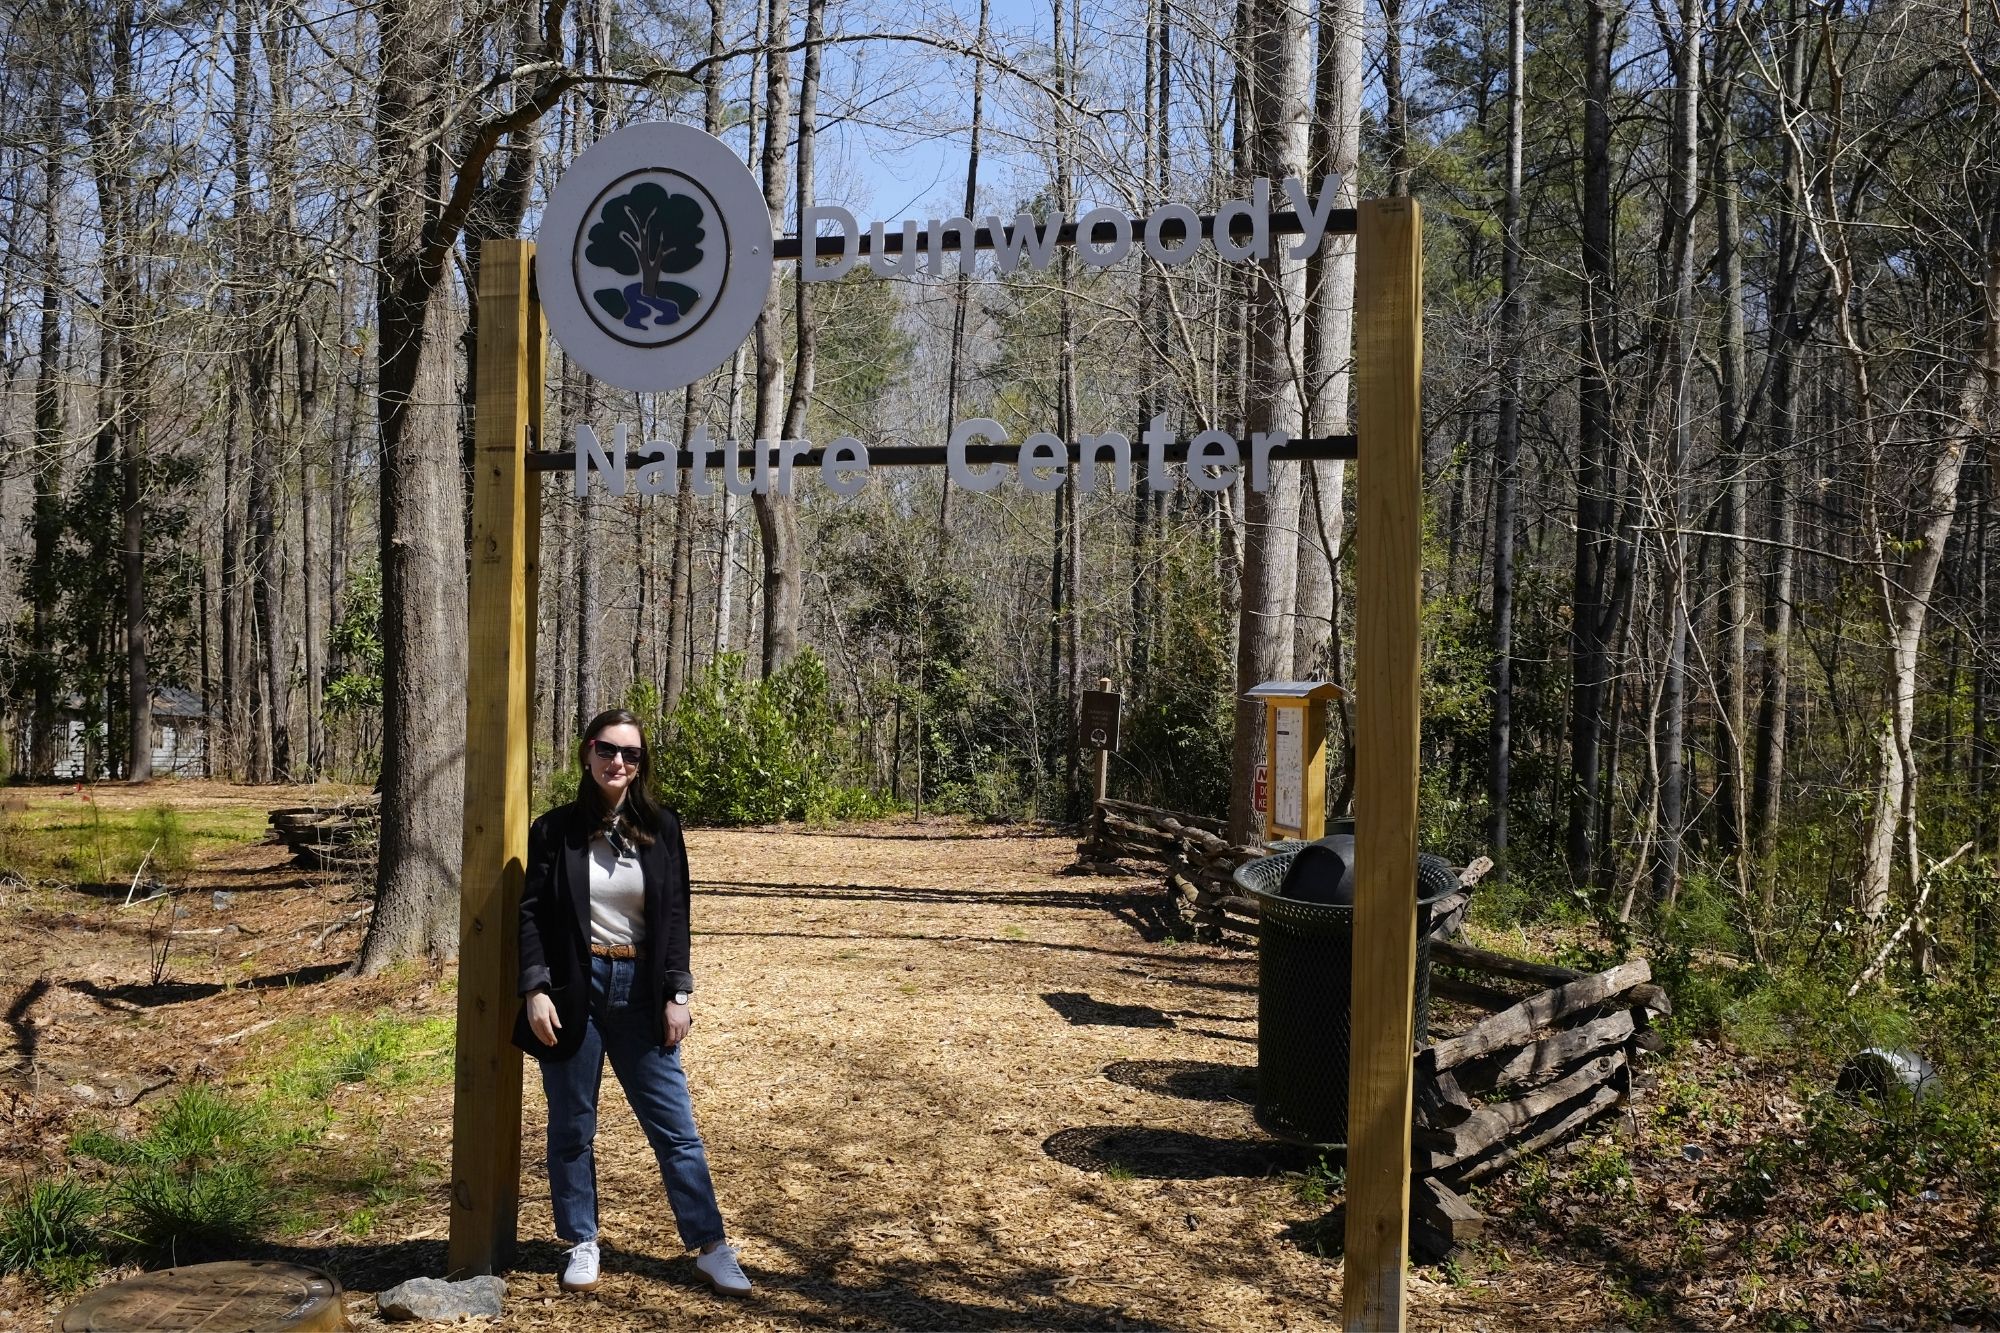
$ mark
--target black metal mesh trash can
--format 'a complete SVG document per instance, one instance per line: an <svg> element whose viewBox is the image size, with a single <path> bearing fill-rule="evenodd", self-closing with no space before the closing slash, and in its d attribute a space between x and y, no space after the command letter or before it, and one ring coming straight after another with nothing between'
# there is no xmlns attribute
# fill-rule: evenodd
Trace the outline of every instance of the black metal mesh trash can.
<svg viewBox="0 0 2000 1333"><path fill-rule="evenodd" d="M1268 1130L1281 1136L1321 1145L1345 1145L1347 1131L1353 907L1313 903L1283 897L1278 893L1297 848L1243 863L1234 873L1234 882L1259 904L1259 997L1257 1118ZM1442 858L1420 853L1414 904L1417 934L1414 1020L1417 1043L1428 1042L1431 905L1458 889L1456 877Z"/></svg>

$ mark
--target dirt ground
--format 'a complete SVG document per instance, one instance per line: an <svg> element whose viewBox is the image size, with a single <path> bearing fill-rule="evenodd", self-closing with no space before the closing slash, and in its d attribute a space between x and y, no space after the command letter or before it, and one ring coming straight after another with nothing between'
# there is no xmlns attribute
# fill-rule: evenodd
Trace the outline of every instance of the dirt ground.
<svg viewBox="0 0 2000 1333"><path fill-rule="evenodd" d="M609 1077L598 1152L607 1276L591 1298L562 1295L540 1148L546 1111L533 1067L527 1077L519 1266L509 1277L507 1328L1321 1328L1337 1318L1340 1269L1292 1237L1326 1210L1299 1197L1315 1158L1264 1136L1250 1115L1255 1033L1254 958L1245 951L1167 942L1149 918L1151 885L1060 875L1074 848L1064 836L927 821L821 831L693 830L688 839L695 875L696 1026L683 1051L721 1202L758 1293L746 1305L712 1297L679 1248L650 1153ZM201 861L176 897L185 914L165 984L150 985L149 906L77 891L1 889L0 998L12 1051L0 1078L0 1157L24 1163L56 1153L71 1125L94 1118L130 1123L181 1080L239 1081L264 1029L293 1013L452 1012L446 979L420 971L363 981L343 976L363 931L355 887L294 870L278 846L237 847ZM330 1268L348 1285L357 1327L375 1323L368 1292L442 1267L447 1210L443 1184L355 1239L332 1225L273 1250ZM430 1090L373 1129L431 1170L449 1163L449 1086ZM297 793L184 783L170 793L176 806L297 804ZM40 1303L13 1278L0 1283L0 1325L41 1323ZM1416 1277L1413 1306L1442 1321L1463 1294ZM99 801L157 803L162 795L98 788Z"/></svg>
<svg viewBox="0 0 2000 1333"><path fill-rule="evenodd" d="M1315 1155L1270 1139L1252 1118L1257 1006L1252 950L1171 942L1153 917L1156 883L1063 876L1074 842L1046 831L907 821L827 830L693 830L695 1027L683 1051L721 1202L757 1294L736 1304L711 1295L678 1245L652 1156L608 1077L598 1150L606 1278L590 1297L561 1294L541 1148L546 1113L534 1067L527 1072L519 1255L500 1327L512 1329L1321 1329L1339 1323L1338 1196ZM258 1087L264 1039L309 1016L358 1020L384 1011L439 1020L453 1013L452 977L417 966L365 981L345 975L364 930L365 890L295 869L276 845L238 846L201 855L162 916L162 903L121 906L126 886L74 890L0 884L1 1158L21 1171L58 1163L68 1134L84 1123L134 1127L181 1082ZM1413 1328L1590 1328L1620 1325L1634 1290L1682 1292L1664 1311L1668 1325L1729 1326L1759 1307L1658 1244L1655 1267L1605 1251L1596 1208L1554 1209L1558 1225L1522 1222L1504 1185L1490 1201L1492 1238L1463 1263L1414 1271L1408 1288ZM441 1274L445 1260L451 1088L435 1076L387 1095L364 1083L337 1091L333 1129L309 1151L329 1162L366 1147L403 1183L365 1216L317 1217L252 1253L327 1267L345 1283L356 1328L378 1327L371 1293L410 1276ZM1602 1133L1634 1144L1634 1191L1695 1207L1679 1137L1648 1158L1646 1092ZM301 803L298 791L186 784L136 793L100 787L100 802L256 809ZM0 1278L0 1329L43 1327L61 1305L12 1277ZM181 931L159 985L151 950L163 927Z"/></svg>

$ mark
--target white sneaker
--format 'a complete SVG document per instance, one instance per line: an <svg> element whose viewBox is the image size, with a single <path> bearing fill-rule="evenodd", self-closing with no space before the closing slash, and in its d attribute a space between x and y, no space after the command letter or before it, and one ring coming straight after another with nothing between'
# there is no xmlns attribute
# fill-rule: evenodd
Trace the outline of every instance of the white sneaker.
<svg viewBox="0 0 2000 1333"><path fill-rule="evenodd" d="M598 1243L593 1240L580 1243L568 1251L568 1261L559 1282L561 1289L567 1291L588 1291L596 1288L599 1281L600 1260Z"/></svg>
<svg viewBox="0 0 2000 1333"><path fill-rule="evenodd" d="M695 1265L708 1279L717 1294L733 1296L748 1296L752 1291L751 1283L738 1261L738 1249L723 1243L711 1252L696 1254Z"/></svg>

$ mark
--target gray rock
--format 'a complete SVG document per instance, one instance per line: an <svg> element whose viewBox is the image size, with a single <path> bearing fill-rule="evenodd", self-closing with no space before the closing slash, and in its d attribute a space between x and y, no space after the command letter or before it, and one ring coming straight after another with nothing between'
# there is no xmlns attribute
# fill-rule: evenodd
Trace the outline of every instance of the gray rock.
<svg viewBox="0 0 2000 1333"><path fill-rule="evenodd" d="M455 1282L425 1277L413 1278L377 1295L377 1306L384 1318L393 1321L450 1321L469 1316L498 1316L501 1312L506 1290L504 1281L497 1276L481 1276Z"/></svg>
<svg viewBox="0 0 2000 1333"><path fill-rule="evenodd" d="M212 906L215 911L224 911L229 909L233 903L235 895L232 891L217 890L212 893Z"/></svg>

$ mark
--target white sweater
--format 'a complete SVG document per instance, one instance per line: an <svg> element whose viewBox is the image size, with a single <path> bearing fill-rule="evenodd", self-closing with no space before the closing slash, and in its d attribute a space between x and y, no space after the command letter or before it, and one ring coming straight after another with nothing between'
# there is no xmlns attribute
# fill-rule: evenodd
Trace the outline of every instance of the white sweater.
<svg viewBox="0 0 2000 1333"><path fill-rule="evenodd" d="M644 890L643 871L637 854L618 856L605 837L600 834L591 840L589 883L592 946L637 945L644 933Z"/></svg>

